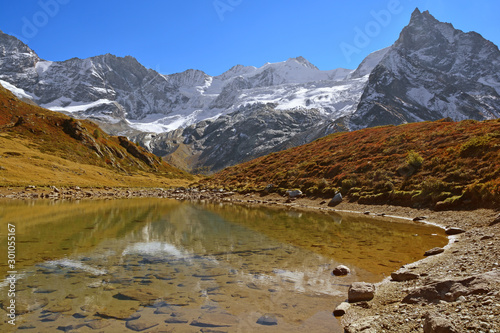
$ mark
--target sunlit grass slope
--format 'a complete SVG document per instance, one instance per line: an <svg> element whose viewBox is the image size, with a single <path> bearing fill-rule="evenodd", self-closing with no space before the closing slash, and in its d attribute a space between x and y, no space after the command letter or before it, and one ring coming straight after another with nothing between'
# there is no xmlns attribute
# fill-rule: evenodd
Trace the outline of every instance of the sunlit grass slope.
<svg viewBox="0 0 500 333"><path fill-rule="evenodd" d="M86 120L76 120L68 116L22 102L4 88L0 87L0 186L33 185L126 186L143 187L162 186L186 184L194 179L192 175L171 166L159 158L131 142L124 137L109 136L95 124Z"/></svg>

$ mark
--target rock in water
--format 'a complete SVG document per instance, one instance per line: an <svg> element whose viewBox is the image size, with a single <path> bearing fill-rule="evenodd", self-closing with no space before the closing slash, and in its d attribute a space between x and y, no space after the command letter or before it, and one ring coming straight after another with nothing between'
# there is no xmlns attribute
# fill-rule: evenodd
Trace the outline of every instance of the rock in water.
<svg viewBox="0 0 500 333"><path fill-rule="evenodd" d="M452 323L447 319L435 313L428 313L425 315L424 326L424 333L458 333L458 332Z"/></svg>
<svg viewBox="0 0 500 333"><path fill-rule="evenodd" d="M268 326L271 326L278 325L278 321L275 315L271 314L266 314L262 316L257 320L257 324Z"/></svg>
<svg viewBox="0 0 500 333"><path fill-rule="evenodd" d="M157 323L151 322L147 320L142 319L139 319L135 320L131 320L126 322L126 327L134 331L143 331L156 326L159 324Z"/></svg>
<svg viewBox="0 0 500 333"><path fill-rule="evenodd" d="M334 316L342 316L346 313L350 306L350 304L346 302L342 302L342 303L338 305L334 311Z"/></svg>
<svg viewBox="0 0 500 333"><path fill-rule="evenodd" d="M339 265L333 270L333 274L336 276L341 276L348 275L350 273L350 269L346 266L342 265Z"/></svg>
<svg viewBox="0 0 500 333"><path fill-rule="evenodd" d="M331 200L328 204L329 207L335 206L341 203L343 199L341 193L337 193Z"/></svg>
<svg viewBox="0 0 500 333"><path fill-rule="evenodd" d="M354 282L350 287L348 291L348 299L349 303L359 302L364 301L369 301L373 299L375 294L375 285L370 283L362 282Z"/></svg>

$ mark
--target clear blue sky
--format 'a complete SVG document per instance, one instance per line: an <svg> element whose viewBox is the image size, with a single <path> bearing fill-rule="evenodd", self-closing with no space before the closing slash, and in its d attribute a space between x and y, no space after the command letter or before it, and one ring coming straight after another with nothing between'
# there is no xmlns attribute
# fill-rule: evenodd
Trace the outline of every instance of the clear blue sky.
<svg viewBox="0 0 500 333"><path fill-rule="evenodd" d="M211 75L218 75L237 64L248 65L259 67L266 63L283 61L291 57L303 56L321 69L326 70L340 67L355 68L367 54L390 45L397 39L402 28L408 24L411 14L416 7L423 11L428 10L440 21L451 22L455 27L464 31L476 31L499 46L500 40L500 1L494 0L379 0L340 1L332 0L145 0L140 1L124 0L0 0L0 31L19 37L43 59L57 61L75 57L84 58L101 54L110 53L120 56L132 55L144 65L165 74L180 72L192 68L202 70ZM370 32L365 39L356 38L359 31Z"/></svg>

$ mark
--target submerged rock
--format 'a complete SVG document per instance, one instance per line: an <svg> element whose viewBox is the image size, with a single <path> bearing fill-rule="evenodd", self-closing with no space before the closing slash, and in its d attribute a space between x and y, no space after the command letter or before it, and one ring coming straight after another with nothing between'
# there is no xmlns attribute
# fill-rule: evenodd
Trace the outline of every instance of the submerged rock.
<svg viewBox="0 0 500 333"><path fill-rule="evenodd" d="M160 298L160 293L156 290L148 288L140 288L136 289L128 289L121 292L115 295L115 298L125 300L132 300L139 301L143 305L148 305L152 304L156 300Z"/></svg>
<svg viewBox="0 0 500 333"><path fill-rule="evenodd" d="M237 317L227 313L205 313L196 319L192 321L190 325L200 327L230 327L239 323Z"/></svg>
<svg viewBox="0 0 500 333"><path fill-rule="evenodd" d="M271 326L278 325L278 321L275 315L271 314L266 314L262 316L257 320L257 324L263 325L266 326Z"/></svg>
<svg viewBox="0 0 500 333"><path fill-rule="evenodd" d="M156 326L159 324L157 323L152 322L149 320L141 319L137 319L135 320L131 320L126 322L126 327L134 331L143 331Z"/></svg>

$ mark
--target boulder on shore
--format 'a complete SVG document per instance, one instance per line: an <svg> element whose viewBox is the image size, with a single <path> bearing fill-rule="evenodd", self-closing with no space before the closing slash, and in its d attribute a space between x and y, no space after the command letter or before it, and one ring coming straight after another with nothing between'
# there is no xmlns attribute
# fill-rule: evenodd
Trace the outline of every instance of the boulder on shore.
<svg viewBox="0 0 500 333"><path fill-rule="evenodd" d="M437 247L432 249L431 249L425 252L424 255L425 256L431 256L439 254L444 252L445 251L444 248L441 248Z"/></svg>
<svg viewBox="0 0 500 333"><path fill-rule="evenodd" d="M340 192L336 194L335 195L328 204L329 207L332 207L337 205L341 203L343 199L343 198Z"/></svg>
<svg viewBox="0 0 500 333"><path fill-rule="evenodd" d="M290 190L286 192L290 198L294 198L299 197L303 195L302 191L298 190Z"/></svg>
<svg viewBox="0 0 500 333"><path fill-rule="evenodd" d="M460 228L452 227L447 229L446 229L445 233L448 235L457 235L463 233L467 232L466 231Z"/></svg>
<svg viewBox="0 0 500 333"><path fill-rule="evenodd" d="M414 290L405 297L402 302L404 303L413 304L424 302L430 303L438 301L454 302L461 296L465 296L473 294L486 294L492 290L494 285L500 281L500 271L493 271L458 280L453 280L435 281L420 287Z"/></svg>
<svg viewBox="0 0 500 333"><path fill-rule="evenodd" d="M373 299L375 294L375 285L371 283L361 282L354 282L350 287L348 291L348 299L349 303L352 303L365 301L369 301Z"/></svg>
<svg viewBox="0 0 500 333"><path fill-rule="evenodd" d="M414 280L419 278L419 275L408 270L403 268L395 272L391 273L391 277L393 281L403 282L405 281Z"/></svg>

